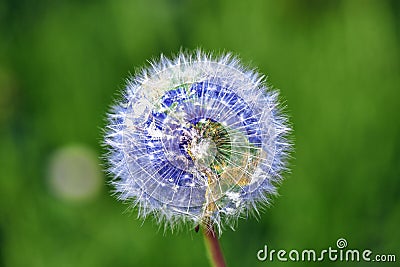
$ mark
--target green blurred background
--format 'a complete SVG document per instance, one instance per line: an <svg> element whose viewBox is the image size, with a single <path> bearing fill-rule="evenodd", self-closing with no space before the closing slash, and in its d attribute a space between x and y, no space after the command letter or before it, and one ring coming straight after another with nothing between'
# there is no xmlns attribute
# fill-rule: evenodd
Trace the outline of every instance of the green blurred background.
<svg viewBox="0 0 400 267"><path fill-rule="evenodd" d="M207 266L202 236L194 231L164 234L152 220L136 221L136 213L110 195L111 188L105 183L111 178L102 174L99 157L104 151L100 145L105 114L123 86L127 75L161 53L169 55L183 49L203 48L207 51L232 51L240 56L244 62L267 74L270 83L280 90L295 130L295 151L292 162L292 171L279 189L281 196L257 219L240 220L235 232L227 229L220 240L229 266L322 266L328 263L299 263L259 262L255 254L266 244L272 249L323 249L335 245L338 238L347 238L349 248L370 249L376 254L397 254L397 263L400 259L400 104L400 1L294 1L234 1L230 0L186 1L173 0L165 1L27 1L0 0L0 266ZM348 266L397 266L393 263L352 263ZM327 266L345 266L344 262L334 262Z"/></svg>

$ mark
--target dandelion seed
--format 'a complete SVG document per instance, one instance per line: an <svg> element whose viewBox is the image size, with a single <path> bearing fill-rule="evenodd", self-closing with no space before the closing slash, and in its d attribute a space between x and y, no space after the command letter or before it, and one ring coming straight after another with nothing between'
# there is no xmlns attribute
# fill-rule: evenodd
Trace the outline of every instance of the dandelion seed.
<svg viewBox="0 0 400 267"><path fill-rule="evenodd" d="M225 225L232 226L241 215L246 216L250 213L258 213L258 207L269 203L271 195L276 194L276 187L282 179L281 174L286 167L287 152L291 149L286 137L290 130L286 117L280 112L277 91L268 88L259 74L243 67L237 59L228 54L218 58L198 51L195 55L181 54L171 60L162 56L159 61L151 63L151 67L128 80L121 102L116 104L109 115L109 121L106 131L105 143L108 147L109 170L115 178L111 181L120 200L132 200L139 209L139 216L144 218L151 214L160 222L172 228L181 222L191 222L193 226L206 222L220 230Z"/></svg>

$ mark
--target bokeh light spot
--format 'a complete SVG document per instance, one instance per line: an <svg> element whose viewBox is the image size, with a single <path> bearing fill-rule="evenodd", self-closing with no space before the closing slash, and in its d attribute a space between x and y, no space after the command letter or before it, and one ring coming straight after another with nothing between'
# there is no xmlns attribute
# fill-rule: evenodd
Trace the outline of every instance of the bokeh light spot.
<svg viewBox="0 0 400 267"><path fill-rule="evenodd" d="M79 145L71 145L58 149L51 157L48 167L48 181L51 191L58 197L64 200L73 201L80 201L92 199L98 195L101 189L102 179L101 169L96 154L92 149Z"/></svg>

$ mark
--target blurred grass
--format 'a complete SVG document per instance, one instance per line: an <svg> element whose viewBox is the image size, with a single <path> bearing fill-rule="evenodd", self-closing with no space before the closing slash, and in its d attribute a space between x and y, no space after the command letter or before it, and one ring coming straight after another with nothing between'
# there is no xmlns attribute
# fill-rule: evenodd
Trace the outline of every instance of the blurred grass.
<svg viewBox="0 0 400 267"><path fill-rule="evenodd" d="M399 41L400 33L399 1L288 1L149 1L39 1L4 1L0 3L0 138L0 266L207 266L201 235L193 233L163 234L150 220L143 223L135 219L135 212L123 213L127 206L117 202L108 192L112 189L105 185L96 197L90 201L72 203L60 198L49 189L46 174L50 158L57 149L72 144L81 144L92 148L100 156L103 152L99 144L106 111L115 98L127 75L161 53L169 55L180 50L201 47L206 50L232 51L240 55L244 62L268 74L270 83L281 90L295 129L295 149L292 172L281 186L279 199L258 219L240 220L236 232L226 230L221 240L229 266L283 266L284 262L259 263L255 253L266 244L273 249L323 249L334 245L338 238L345 237L351 248L370 249L375 253L394 253L400 259L400 230L400 140L399 108L400 90ZM340 261L329 266L343 266ZM349 266L365 266L362 262Z"/></svg>

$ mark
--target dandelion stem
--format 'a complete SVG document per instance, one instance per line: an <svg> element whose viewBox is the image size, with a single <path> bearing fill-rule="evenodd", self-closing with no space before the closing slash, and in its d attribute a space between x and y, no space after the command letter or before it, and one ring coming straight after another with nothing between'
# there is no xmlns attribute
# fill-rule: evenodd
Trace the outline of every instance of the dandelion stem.
<svg viewBox="0 0 400 267"><path fill-rule="evenodd" d="M225 261L223 255L219 242L218 238L212 225L208 223L206 223L203 228L203 232L205 244L210 262L212 267L226 267Z"/></svg>

